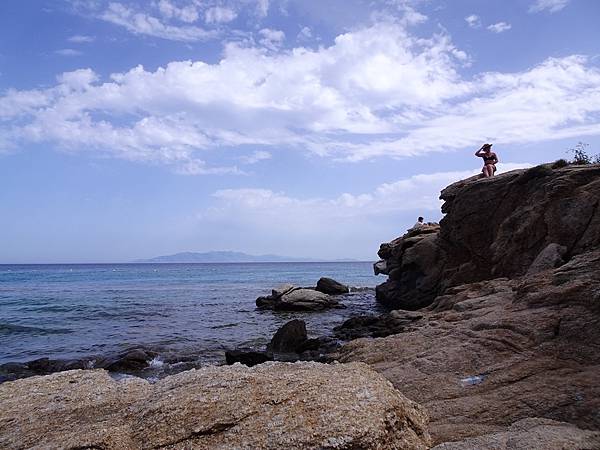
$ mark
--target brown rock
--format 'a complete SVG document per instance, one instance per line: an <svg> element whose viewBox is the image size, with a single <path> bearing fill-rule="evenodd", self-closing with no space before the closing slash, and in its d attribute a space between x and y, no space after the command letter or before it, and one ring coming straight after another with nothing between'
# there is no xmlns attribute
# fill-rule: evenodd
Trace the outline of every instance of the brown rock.
<svg viewBox="0 0 600 450"><path fill-rule="evenodd" d="M427 417L422 408L404 397L384 379L363 364L329 365L314 363L267 363L253 368L238 365L190 370L164 379L154 384L134 377L115 382L104 370L63 372L43 377L34 377L0 385L0 448L9 450L25 448L54 449L72 448L133 449L279 449L283 448L306 449L426 449L431 444L426 430Z"/></svg>
<svg viewBox="0 0 600 450"><path fill-rule="evenodd" d="M426 407L431 417L430 430L436 443L461 440L470 437L505 431L514 422L530 417L538 417L571 423L582 429L600 430L600 271L600 250L577 255L559 268L513 279L501 278L448 288L428 309L418 311L422 318L414 321L403 333L378 339L358 339L343 346L339 352L340 361L365 361L387 378L408 397ZM526 446L506 448L547 448Z"/></svg>
<svg viewBox="0 0 600 450"><path fill-rule="evenodd" d="M377 299L387 307L414 310L429 304L449 287L501 277L516 277L553 268L575 256L600 247L600 165L570 166L552 170L548 164L529 169L517 170L486 179L474 177L452 184L441 192L441 199L445 201L442 210L446 214L440 223L439 229L432 227L426 230L411 230L402 237L380 246L379 255L383 261L377 263L379 272L383 266L390 279L377 288Z"/></svg>
<svg viewBox="0 0 600 450"><path fill-rule="evenodd" d="M440 444L431 450L533 450L587 450L600 448L600 433L596 431L582 430L570 424L545 419L533 418L519 421L512 425L507 431L485 435L480 437L466 439L462 441Z"/></svg>

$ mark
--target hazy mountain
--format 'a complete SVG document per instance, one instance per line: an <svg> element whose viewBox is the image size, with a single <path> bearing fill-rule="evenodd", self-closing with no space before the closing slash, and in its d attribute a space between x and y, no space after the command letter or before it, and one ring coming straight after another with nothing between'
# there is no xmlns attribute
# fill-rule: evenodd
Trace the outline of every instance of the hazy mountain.
<svg viewBox="0 0 600 450"><path fill-rule="evenodd" d="M317 262L322 260L311 258L303 258L289 257L277 255L250 255L242 252L223 251L200 252L184 252L171 255L159 256L152 258L135 261L142 263L228 263L251 262ZM352 261L350 260L335 260L338 261Z"/></svg>

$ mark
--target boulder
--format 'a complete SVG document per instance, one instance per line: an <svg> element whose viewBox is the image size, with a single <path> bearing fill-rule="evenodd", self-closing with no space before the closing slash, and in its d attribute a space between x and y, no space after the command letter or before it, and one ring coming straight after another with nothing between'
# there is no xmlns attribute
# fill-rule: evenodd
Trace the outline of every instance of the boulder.
<svg viewBox="0 0 600 450"><path fill-rule="evenodd" d="M382 377L363 364L268 363L251 368L240 365L201 368L171 376L152 384L136 377L115 381L104 370L68 371L42 377L32 377L0 385L0 449L40 448L49 449L69 448L136 449L146 448L243 449L317 449L321 448L356 449L428 449L431 443L426 429L427 416L423 408L406 398Z"/></svg>
<svg viewBox="0 0 600 450"><path fill-rule="evenodd" d="M316 290L325 294L332 295L336 295L345 294L349 292L349 287L334 280L326 277L321 277L317 283Z"/></svg>
<svg viewBox="0 0 600 450"><path fill-rule="evenodd" d="M313 311L331 308L339 305L338 301L331 296L312 289L299 288L291 291L281 296L274 306L274 310L299 311Z"/></svg>
<svg viewBox="0 0 600 450"><path fill-rule="evenodd" d="M356 316L347 320L341 325L334 328L334 332L335 336L343 340L347 340L356 339L362 337L383 337L403 332L414 322L423 317L419 314L403 314L405 311L392 311L391 313L378 316Z"/></svg>
<svg viewBox="0 0 600 450"><path fill-rule="evenodd" d="M305 321L296 319L286 323L286 324L279 328L271 340L267 348L267 351L275 353L300 353L298 350L303 343L308 339Z"/></svg>
<svg viewBox="0 0 600 450"><path fill-rule="evenodd" d="M136 372L147 368L151 360L158 355L157 353L152 351L138 348L139 349L132 349L124 352L118 355L112 360L98 366L114 372Z"/></svg>

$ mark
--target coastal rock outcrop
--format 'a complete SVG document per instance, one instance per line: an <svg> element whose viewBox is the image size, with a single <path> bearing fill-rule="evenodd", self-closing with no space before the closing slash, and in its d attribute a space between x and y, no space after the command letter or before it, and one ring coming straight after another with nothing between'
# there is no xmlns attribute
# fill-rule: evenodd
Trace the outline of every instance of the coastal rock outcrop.
<svg viewBox="0 0 600 450"><path fill-rule="evenodd" d="M180 449L279 449L284 448L307 449L428 449L431 442L426 430L427 418L423 408L406 398L382 377L363 364L269 363L252 368L239 365L192 370L168 377L153 384L138 378L127 378L116 382L104 370L62 372L43 377L33 377L0 385L0 447L4 449L38 448L51 449L67 448L138 449L151 448Z"/></svg>
<svg viewBox="0 0 600 450"><path fill-rule="evenodd" d="M318 280L316 287L316 290L323 293L330 295L336 295L345 294L350 292L350 287L340 283L333 279L325 277L323 277Z"/></svg>
<svg viewBox="0 0 600 450"><path fill-rule="evenodd" d="M338 301L334 297L311 288L294 287L293 285L285 285L279 288L273 289L271 295L257 298L256 303L257 307L261 309L270 309L278 311L317 311L341 306Z"/></svg>
<svg viewBox="0 0 600 450"><path fill-rule="evenodd" d="M412 230L394 241L381 245L379 255L382 261L376 263L375 271L389 275L388 281L377 287L376 295L379 302L393 309L415 310L431 304L436 296L453 286L501 277L517 277L532 272L553 268L600 245L600 165L575 166L553 169L547 164L528 169L516 170L490 178L473 177L450 185L441 192L442 212L446 214L440 223L439 230L434 227Z"/></svg>
<svg viewBox="0 0 600 450"><path fill-rule="evenodd" d="M339 351L338 359L343 362L357 361L366 362L387 378L408 397L424 406L430 414L430 431L436 443L462 440L468 437L515 432L509 429L514 422L534 417L567 422L583 430L600 430L600 262L600 248L573 256L560 267L512 278L502 277L448 288L428 307L417 312L422 316L399 334L377 339L357 339L343 346ZM483 448L564 448L554 446L534 447L478 447Z"/></svg>

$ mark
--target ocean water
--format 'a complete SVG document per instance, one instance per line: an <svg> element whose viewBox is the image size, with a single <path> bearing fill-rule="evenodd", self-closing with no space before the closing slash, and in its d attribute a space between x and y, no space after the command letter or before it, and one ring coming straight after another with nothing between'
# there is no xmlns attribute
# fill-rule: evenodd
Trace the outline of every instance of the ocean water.
<svg viewBox="0 0 600 450"><path fill-rule="evenodd" d="M0 363L29 361L36 358L71 359L115 353L135 346L150 348L164 355L194 358L203 363L218 363L223 361L224 350L236 348L259 349L267 343L279 326L294 318L306 320L309 336L329 335L333 327L352 315L377 311L373 291L360 292L344 296L343 302L348 308L312 313L258 311L255 307L256 297L269 294L273 287L288 282L300 286L314 286L320 277L327 276L352 286L372 287L385 280L374 276L371 262L340 262L336 263L253 263L231 264L115 264L55 265L0 265Z"/></svg>

